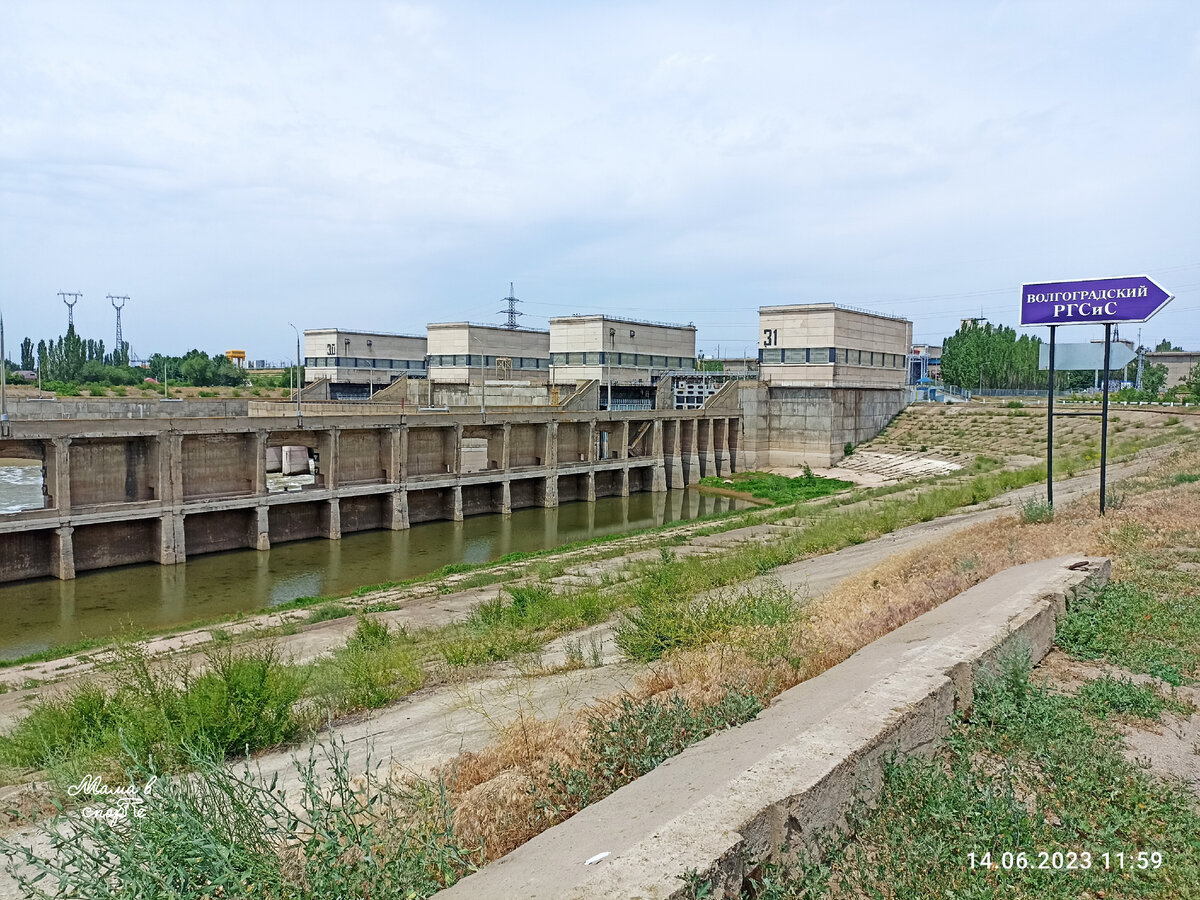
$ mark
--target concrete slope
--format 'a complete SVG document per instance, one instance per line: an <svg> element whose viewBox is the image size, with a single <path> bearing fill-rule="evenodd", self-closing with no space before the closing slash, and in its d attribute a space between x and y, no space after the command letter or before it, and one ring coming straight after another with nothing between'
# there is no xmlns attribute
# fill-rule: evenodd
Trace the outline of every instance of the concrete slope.
<svg viewBox="0 0 1200 900"><path fill-rule="evenodd" d="M453 898L663 898L684 896L683 874L692 870L714 880L714 896L737 896L746 865L813 836L815 829L840 822L856 789L879 784L879 760L886 752L917 753L933 748L956 704L970 703L974 671L1018 635L1030 643L1035 662L1051 647L1056 617L1070 595L1095 589L1107 579L1108 561L1068 557L1019 566L999 574L871 644L831 670L784 693L752 722L709 738L437 896ZM593 866L585 861L601 853L610 854Z"/></svg>

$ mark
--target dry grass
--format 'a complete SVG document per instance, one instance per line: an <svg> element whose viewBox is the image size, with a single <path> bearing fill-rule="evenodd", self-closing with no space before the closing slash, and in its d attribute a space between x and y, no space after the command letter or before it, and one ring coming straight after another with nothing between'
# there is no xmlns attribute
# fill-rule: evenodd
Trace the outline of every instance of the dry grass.
<svg viewBox="0 0 1200 900"><path fill-rule="evenodd" d="M841 584L836 591L814 600L808 608L811 615L801 623L779 627L741 629L722 644L670 654L642 674L625 696L638 701L680 695L694 707L713 702L734 687L770 698L844 660L860 648L1010 566L1068 554L1115 555L1134 533L1142 546L1196 545L1200 523L1200 483L1170 484L1170 474L1200 471L1200 451L1190 450L1159 464L1152 473L1127 484L1124 504L1101 520L1092 497L1057 509L1053 524L1024 524L1018 515L988 522L958 533L950 541L897 555ZM591 721L611 715L620 698L611 698L558 721L542 721L526 714L502 731L493 745L480 752L463 753L445 768L458 835L469 844L482 839L489 861L500 857L558 821L552 814L536 809L534 789L547 781L553 763L565 768L578 763Z"/></svg>

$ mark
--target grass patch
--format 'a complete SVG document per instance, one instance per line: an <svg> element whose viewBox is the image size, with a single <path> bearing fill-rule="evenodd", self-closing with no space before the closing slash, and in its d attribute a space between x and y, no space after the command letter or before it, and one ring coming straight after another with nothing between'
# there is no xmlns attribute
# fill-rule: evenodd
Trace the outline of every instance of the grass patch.
<svg viewBox="0 0 1200 900"><path fill-rule="evenodd" d="M70 830L51 821L40 828L59 850L52 857L0 839L0 852L20 865L15 880L27 897L149 898L170 897L179 900L256 897L266 900L321 900L334 897L427 898L475 869L482 858L480 847L467 847L457 838L445 791L438 782L401 779L368 761L366 776L352 770L344 743L338 743L296 765L300 783L289 797L244 765L239 771L198 753L189 759L196 778L170 778L153 766L133 765L127 773L129 784L142 785L158 777L140 816L120 814L120 798L90 798L101 816L71 819ZM48 876L62 886L57 893L40 880Z"/></svg>
<svg viewBox="0 0 1200 900"><path fill-rule="evenodd" d="M734 490L779 505L801 502L825 496L853 487L852 482L813 475L807 468L804 475L792 478L761 472L734 473L726 478L712 476L701 479L700 484L705 487Z"/></svg>
<svg viewBox="0 0 1200 900"><path fill-rule="evenodd" d="M360 615L356 629L344 647L334 652L331 658L321 660L314 666L308 694L323 703L327 714L337 715L360 709L381 707L419 688L425 678L412 649L414 643L405 632L392 630L385 623Z"/></svg>
<svg viewBox="0 0 1200 900"><path fill-rule="evenodd" d="M189 748L218 758L278 745L294 738L304 725L295 707L305 686L306 674L281 662L271 647L235 654L228 646L210 647L203 668L194 673L185 664L154 666L136 646L121 646L113 666L120 686L113 690L88 682L59 697L39 700L11 733L0 738L0 764L17 769L50 770L71 780L86 774L119 773L130 758L142 764L153 758L161 768L177 766Z"/></svg>
<svg viewBox="0 0 1200 900"><path fill-rule="evenodd" d="M657 592L626 616L616 629L615 643L630 658L644 662L653 661L674 650L693 649L719 642L737 644L739 632L758 629L772 629L794 625L803 619L803 612L793 596L779 585L705 599L681 599L676 591Z"/></svg>
<svg viewBox="0 0 1200 900"><path fill-rule="evenodd" d="M652 770L687 747L721 730L745 723L756 716L764 707L764 700L755 693L733 689L716 701L694 707L678 694L663 700L653 698L637 701L625 696L611 714L591 719L585 744L577 764L565 768L556 761L551 763L546 784L535 787L534 808L555 822L563 820Z"/></svg>
<svg viewBox="0 0 1200 900"><path fill-rule="evenodd" d="M1129 679L1105 676L1087 683L1079 690L1079 698L1085 710L1099 719L1107 719L1110 714L1156 720L1165 709L1180 714L1190 713L1191 705L1163 695L1153 684L1136 684Z"/></svg>
<svg viewBox="0 0 1200 900"><path fill-rule="evenodd" d="M354 614L353 610L343 604L335 602L321 604L311 609L308 618L308 623L312 624L346 617Z"/></svg>
<svg viewBox="0 0 1200 900"><path fill-rule="evenodd" d="M1102 659L1134 672L1153 675L1175 686L1196 677L1200 669L1200 605L1168 584L1156 592L1130 579L1111 582L1094 596L1075 603L1059 625L1058 642L1066 652L1083 659Z"/></svg>
<svg viewBox="0 0 1200 900"><path fill-rule="evenodd" d="M828 834L823 840L824 862L810 856L793 871L768 870L745 894L763 900L798 898L925 897L1004 897L1072 900L1079 897L1189 897L1200 880L1200 815L1184 789L1156 778L1122 757L1116 732L1094 715L1094 700L1056 695L1031 682L1028 659L1008 659L997 674L979 681L973 713L957 721L942 750L934 760L917 758L886 766L883 791L874 810L859 806L851 815L852 838ZM1091 869L1053 869L1053 854L1091 852ZM980 864L985 853L999 867L1005 854L1025 853L1031 867L987 869ZM1138 851L1161 853L1162 866L1139 870L1130 863ZM1117 852L1126 853L1123 870L1114 863ZM1050 868L1040 869L1043 852ZM1101 858L1110 852L1108 868Z"/></svg>

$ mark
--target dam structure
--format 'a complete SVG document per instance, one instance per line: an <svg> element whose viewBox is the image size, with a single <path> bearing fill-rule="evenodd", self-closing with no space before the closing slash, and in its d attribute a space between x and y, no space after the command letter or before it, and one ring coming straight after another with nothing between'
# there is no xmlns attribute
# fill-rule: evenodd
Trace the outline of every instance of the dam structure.
<svg viewBox="0 0 1200 900"><path fill-rule="evenodd" d="M30 460L42 467L42 506L0 516L0 582L42 577L74 578L78 572L139 563L179 564L190 556L243 548L267 550L275 543L316 538L339 539L344 534L375 529L405 529L417 523L532 507L556 507L561 502L687 487L710 475L724 475L741 468L742 418L740 410L573 411L543 407L518 410L392 413L366 404L317 404L320 414L284 414L288 404L271 404L271 414L202 418L81 419L16 421L0 444L0 458ZM299 452L309 459L307 483L271 489L272 462Z"/></svg>

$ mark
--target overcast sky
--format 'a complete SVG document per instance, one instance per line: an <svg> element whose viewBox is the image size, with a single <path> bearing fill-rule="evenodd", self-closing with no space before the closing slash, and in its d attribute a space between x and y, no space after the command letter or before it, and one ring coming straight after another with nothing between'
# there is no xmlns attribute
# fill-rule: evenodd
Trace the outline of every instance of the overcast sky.
<svg viewBox="0 0 1200 900"><path fill-rule="evenodd" d="M533 327L552 315L597 311L697 324L702 351L739 354L756 345L758 305L831 300L912 318L916 340L938 341L969 314L1015 325L1021 282L1148 272L1177 298L1145 327L1147 344L1164 337L1200 350L1200 2L1107 2L549 3L68 2L5 0L0 5L0 296L10 341L59 334L67 322L57 291L83 291L76 327L111 344L114 315L105 294L128 294L123 329L136 354L244 348L252 359L292 355L294 323L422 334L426 321L495 321L511 280Z"/></svg>

